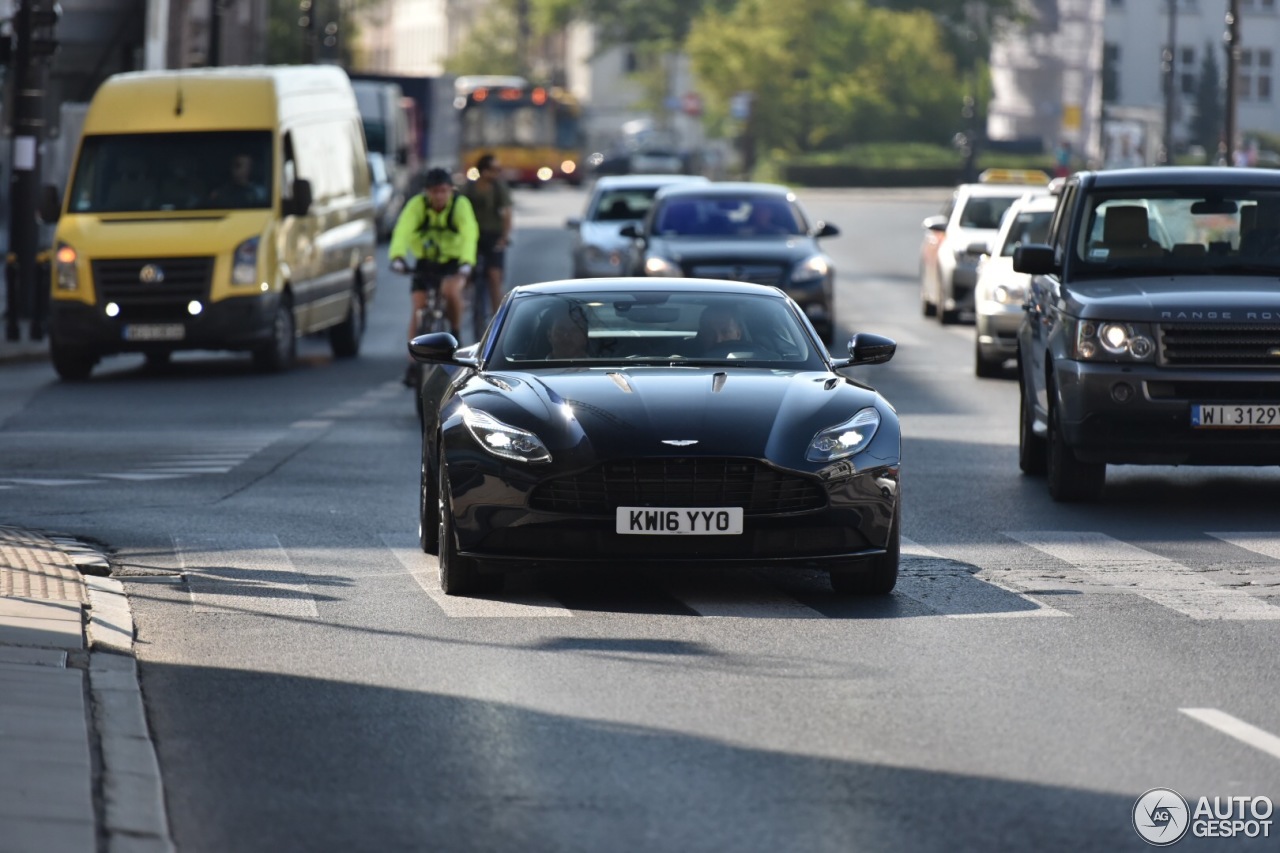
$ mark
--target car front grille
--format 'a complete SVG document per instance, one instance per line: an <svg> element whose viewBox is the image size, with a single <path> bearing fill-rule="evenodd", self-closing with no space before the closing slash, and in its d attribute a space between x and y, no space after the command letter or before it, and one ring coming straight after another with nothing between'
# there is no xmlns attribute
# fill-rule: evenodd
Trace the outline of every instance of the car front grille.
<svg viewBox="0 0 1280 853"><path fill-rule="evenodd" d="M1170 366L1208 367L1253 367L1280 368L1280 326L1260 325L1189 325L1161 325L1161 363Z"/></svg>
<svg viewBox="0 0 1280 853"><path fill-rule="evenodd" d="M126 322L153 321L181 321L189 318L187 307L192 300L207 301L210 289L213 265L213 257L189 257L185 258L122 259L96 260L90 264L100 303L115 302L120 308L120 319ZM148 266L152 270L143 274Z"/></svg>
<svg viewBox="0 0 1280 853"><path fill-rule="evenodd" d="M742 507L745 515L781 514L818 509L826 505L826 493L816 481L777 471L755 460L696 457L615 461L603 464L579 473L550 480L539 485L530 496L530 506L536 510L590 515L610 515L620 506L689 507Z"/></svg>
<svg viewBox="0 0 1280 853"><path fill-rule="evenodd" d="M784 284L783 277L786 268L778 264L695 263L688 266L688 275L698 278L729 280L780 286Z"/></svg>

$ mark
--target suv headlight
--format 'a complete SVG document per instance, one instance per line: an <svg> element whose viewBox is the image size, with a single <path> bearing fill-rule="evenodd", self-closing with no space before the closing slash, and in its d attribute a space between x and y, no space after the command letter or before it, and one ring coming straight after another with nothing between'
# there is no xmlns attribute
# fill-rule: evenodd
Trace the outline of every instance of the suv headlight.
<svg viewBox="0 0 1280 853"><path fill-rule="evenodd" d="M682 277L683 273L679 266L671 261L657 256L650 256L645 260L644 269L646 275L653 276Z"/></svg>
<svg viewBox="0 0 1280 853"><path fill-rule="evenodd" d="M55 252L54 261L56 276L55 280L57 289L73 291L78 289L77 253L73 247L65 243L59 243Z"/></svg>
<svg viewBox="0 0 1280 853"><path fill-rule="evenodd" d="M463 421L474 439L488 452L499 457L527 463L545 463L551 461L551 455L539 438L531 432L522 430L502 422L483 412L468 408L463 412Z"/></svg>
<svg viewBox="0 0 1280 853"><path fill-rule="evenodd" d="M1074 358L1081 360L1108 361L1146 361L1155 355L1155 338L1151 324L1115 321L1079 320L1074 322L1075 330Z"/></svg>
<svg viewBox="0 0 1280 853"><path fill-rule="evenodd" d="M850 419L840 424L820 431L813 439L806 454L806 460L813 462L830 462L850 456L866 448L876 434L881 420L878 411L873 407L868 407L859 411Z"/></svg>
<svg viewBox="0 0 1280 853"><path fill-rule="evenodd" d="M792 282L801 282L824 277L830 272L830 265L825 257L818 255L810 257L794 267L790 277Z"/></svg>
<svg viewBox="0 0 1280 853"><path fill-rule="evenodd" d="M257 283L257 263L260 238L255 236L244 241L237 247L234 254L231 279L233 284L242 285L251 285Z"/></svg>

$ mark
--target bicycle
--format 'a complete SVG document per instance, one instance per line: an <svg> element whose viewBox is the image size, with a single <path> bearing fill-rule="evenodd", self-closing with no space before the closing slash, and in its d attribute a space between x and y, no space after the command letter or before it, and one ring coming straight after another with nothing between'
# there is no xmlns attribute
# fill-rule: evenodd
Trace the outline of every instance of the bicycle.
<svg viewBox="0 0 1280 853"><path fill-rule="evenodd" d="M421 277L425 279L424 291L426 299L423 309L415 309L414 337L439 332L450 332L451 328L447 315L446 302L441 289L443 267L439 264L419 261L411 266L406 265L403 270L398 270L393 266L392 271L408 276L415 280ZM421 391L422 377L422 366L416 361L411 361L408 367L403 381L406 386L416 391L415 402L420 418L422 413Z"/></svg>

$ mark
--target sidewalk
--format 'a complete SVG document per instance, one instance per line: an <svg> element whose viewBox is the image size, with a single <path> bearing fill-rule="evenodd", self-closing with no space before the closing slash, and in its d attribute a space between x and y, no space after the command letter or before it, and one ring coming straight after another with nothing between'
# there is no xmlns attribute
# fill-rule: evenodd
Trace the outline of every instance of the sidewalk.
<svg viewBox="0 0 1280 853"><path fill-rule="evenodd" d="M31 361L44 360L48 359L49 343L47 339L39 341L31 341L27 339L27 333L26 322L22 323L20 328L22 339L18 341L11 341L6 338L3 318L0 318L0 363L12 361Z"/></svg>
<svg viewBox="0 0 1280 853"><path fill-rule="evenodd" d="M121 582L105 576L111 567L104 555L74 539L0 525L0 853L136 853L173 850L165 817L159 769L147 727L132 647L134 626Z"/></svg>

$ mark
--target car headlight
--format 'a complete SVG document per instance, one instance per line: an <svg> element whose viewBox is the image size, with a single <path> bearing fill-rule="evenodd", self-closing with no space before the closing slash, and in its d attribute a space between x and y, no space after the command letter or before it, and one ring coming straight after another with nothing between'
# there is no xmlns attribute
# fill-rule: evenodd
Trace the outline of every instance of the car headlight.
<svg viewBox="0 0 1280 853"><path fill-rule="evenodd" d="M679 266L673 262L657 256L651 256L645 259L644 270L646 275L653 276L682 277L683 273Z"/></svg>
<svg viewBox="0 0 1280 853"><path fill-rule="evenodd" d="M244 241L236 248L233 259L232 274L232 283L239 285L249 285L257 283L257 263L260 238L255 236Z"/></svg>
<svg viewBox="0 0 1280 853"><path fill-rule="evenodd" d="M491 454L499 457L527 463L545 463L551 461L551 455L539 438L533 433L506 424L483 412L468 408L463 412L463 421L478 444Z"/></svg>
<svg viewBox="0 0 1280 853"><path fill-rule="evenodd" d="M992 297L995 302L1002 304L1021 304L1025 301L1026 295L1026 288L1021 285L997 285L994 289Z"/></svg>
<svg viewBox="0 0 1280 853"><path fill-rule="evenodd" d="M60 290L74 291L78 289L78 277L77 264L78 256L74 248L65 243L59 243L55 255L56 287Z"/></svg>
<svg viewBox="0 0 1280 853"><path fill-rule="evenodd" d="M1075 346L1074 357L1079 360L1118 361L1130 360L1143 361L1151 358L1155 352L1154 336L1150 324L1112 321L1079 320L1075 322Z"/></svg>
<svg viewBox="0 0 1280 853"><path fill-rule="evenodd" d="M825 257L816 255L808 258L793 268L791 275L791 282L808 281L817 278L825 277L830 272L830 265Z"/></svg>
<svg viewBox="0 0 1280 853"><path fill-rule="evenodd" d="M586 247L584 251L584 257L587 262L593 264L602 264L609 263L610 258L610 254L606 251L598 246L591 245Z"/></svg>
<svg viewBox="0 0 1280 853"><path fill-rule="evenodd" d="M874 407L868 407L861 410L848 420L835 426L822 430L813 439L806 454L806 460L813 462L830 462L850 456L866 448L876 434L881 421L879 413Z"/></svg>

